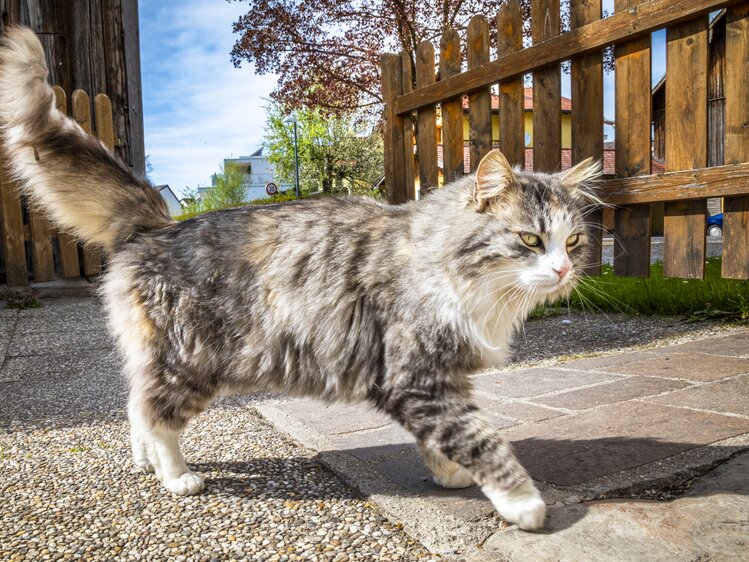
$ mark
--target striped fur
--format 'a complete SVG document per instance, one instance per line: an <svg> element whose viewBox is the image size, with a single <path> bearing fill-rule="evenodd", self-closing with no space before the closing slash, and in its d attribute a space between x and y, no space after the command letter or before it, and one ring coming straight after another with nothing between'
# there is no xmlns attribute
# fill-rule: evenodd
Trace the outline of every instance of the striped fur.
<svg viewBox="0 0 749 562"><path fill-rule="evenodd" d="M135 462L176 494L198 493L202 479L188 469L177 444L181 430L219 394L225 392L280 391L327 400L366 401L387 413L414 435L437 482L451 488L477 482L503 515L528 530L541 527L545 504L505 440L483 420L471 398L470 372L504 360L513 331L537 303L569 293L589 255L584 215L595 170L576 170L584 185L570 182L570 176L533 174L510 169L503 156L491 153L478 174L456 181L419 202L392 207L367 198L330 199L218 211L176 224L169 219L158 195L77 126L54 110L41 48L32 32L18 28L9 31L0 48L0 132L11 170L24 190L58 225L105 249L110 259L103 287L111 327L123 354L130 387L129 413ZM534 248L523 242L522 233L538 234L543 246ZM569 236L579 234L579 243L568 247Z"/></svg>

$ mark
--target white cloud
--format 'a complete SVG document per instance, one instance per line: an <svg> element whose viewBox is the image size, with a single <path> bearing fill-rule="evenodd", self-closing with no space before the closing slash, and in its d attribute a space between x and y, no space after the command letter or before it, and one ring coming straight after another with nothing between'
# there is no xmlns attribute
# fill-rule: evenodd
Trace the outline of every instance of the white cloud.
<svg viewBox="0 0 749 562"><path fill-rule="evenodd" d="M224 158L249 153L260 143L265 123L265 100L276 85L276 76L255 76L249 64L240 69L233 68L229 54L235 39L230 25L248 9L246 4L204 0L190 2L145 0L140 3L141 42L146 152L153 167L152 178L156 184L167 183L177 191L208 183Z"/></svg>

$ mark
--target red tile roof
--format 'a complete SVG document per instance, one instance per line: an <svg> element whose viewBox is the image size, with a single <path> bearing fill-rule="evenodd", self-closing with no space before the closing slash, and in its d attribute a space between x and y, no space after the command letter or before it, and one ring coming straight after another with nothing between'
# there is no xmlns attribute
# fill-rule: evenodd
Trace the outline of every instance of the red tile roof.
<svg viewBox="0 0 749 562"><path fill-rule="evenodd" d="M533 88L524 88L524 109L527 111L533 111ZM572 107L572 103L570 99L562 96L561 101L561 110L565 112L571 111ZM492 95L492 111L498 111L499 107L499 96L495 95ZM463 99L463 106L464 110L468 109L469 105L468 97L466 95Z"/></svg>

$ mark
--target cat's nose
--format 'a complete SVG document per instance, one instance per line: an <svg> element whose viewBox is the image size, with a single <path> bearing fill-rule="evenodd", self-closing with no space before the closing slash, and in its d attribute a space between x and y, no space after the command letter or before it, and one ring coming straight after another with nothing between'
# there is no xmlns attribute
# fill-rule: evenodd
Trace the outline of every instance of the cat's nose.
<svg viewBox="0 0 749 562"><path fill-rule="evenodd" d="M570 271L570 266L565 264L557 267L553 267L553 269L557 274L560 280L564 278L566 274Z"/></svg>

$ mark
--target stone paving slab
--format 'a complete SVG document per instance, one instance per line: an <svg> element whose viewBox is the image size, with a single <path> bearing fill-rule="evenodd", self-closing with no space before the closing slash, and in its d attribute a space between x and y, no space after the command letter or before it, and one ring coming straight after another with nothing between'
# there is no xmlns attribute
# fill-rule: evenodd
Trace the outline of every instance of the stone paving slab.
<svg viewBox="0 0 749 562"><path fill-rule="evenodd" d="M556 391L602 383L616 380L617 376L581 371L563 371L544 368L535 368L480 375L473 378L475 391L499 397L520 398L532 397Z"/></svg>
<svg viewBox="0 0 749 562"><path fill-rule="evenodd" d="M693 352L708 353L716 355L739 357L749 357L749 332L742 332L726 336L713 338L671 346L661 351L668 353L685 352Z"/></svg>
<svg viewBox="0 0 749 562"><path fill-rule="evenodd" d="M681 379L704 382L718 380L732 375L749 373L749 359L742 358L718 356L705 353L664 353L657 357L633 362L629 362L603 367L603 371L619 374L639 375Z"/></svg>
<svg viewBox="0 0 749 562"><path fill-rule="evenodd" d="M503 435L512 442L518 457L533 477L544 482L564 486L580 484L592 479L663 459L680 452L706 445L719 440L749 432L749 419L739 418L636 401L627 401L565 417L515 427L504 431Z"/></svg>
<svg viewBox="0 0 749 562"><path fill-rule="evenodd" d="M593 387L567 391L550 396L533 399L531 400L552 407L576 410L583 410L602 405L655 395L689 386L686 382L675 380L668 380L645 377L633 377L614 381Z"/></svg>
<svg viewBox="0 0 749 562"><path fill-rule="evenodd" d="M686 495L672 502L602 501L573 505L550 511L546 527L542 533L525 533L515 528L497 531L484 544L482 549L470 557L472 562L518 562L594 560L598 562L623 562L691 560L738 561L749 559L749 519L749 454L743 454L719 467L696 481Z"/></svg>
<svg viewBox="0 0 749 562"><path fill-rule="evenodd" d="M661 396L648 398L649 402L686 407L710 411L718 411L740 415L749 418L749 375L744 375L715 383L692 387L676 392Z"/></svg>

